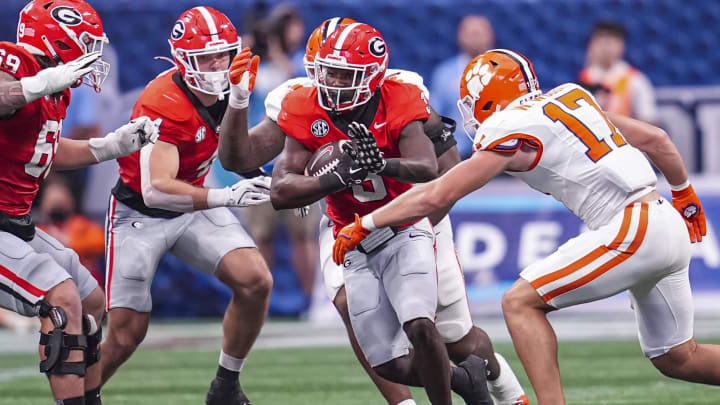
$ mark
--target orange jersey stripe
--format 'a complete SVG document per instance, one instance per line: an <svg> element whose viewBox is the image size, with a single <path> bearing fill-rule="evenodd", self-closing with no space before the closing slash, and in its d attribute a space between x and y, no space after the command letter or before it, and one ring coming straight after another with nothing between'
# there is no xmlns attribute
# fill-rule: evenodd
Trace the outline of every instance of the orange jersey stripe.
<svg viewBox="0 0 720 405"><path fill-rule="evenodd" d="M647 203L642 203L641 207L640 220L635 237L626 251L621 251L619 255L611 259L607 262L588 274L566 285L557 288L543 295L542 298L547 302L558 296L587 284L604 274L611 269L631 257L637 250L644 239L647 230L648 220L648 207ZM626 223L625 216L621 233ZM608 251L609 247L601 246ZM627 222L629 227L629 220ZM626 233L627 229L624 229Z"/></svg>

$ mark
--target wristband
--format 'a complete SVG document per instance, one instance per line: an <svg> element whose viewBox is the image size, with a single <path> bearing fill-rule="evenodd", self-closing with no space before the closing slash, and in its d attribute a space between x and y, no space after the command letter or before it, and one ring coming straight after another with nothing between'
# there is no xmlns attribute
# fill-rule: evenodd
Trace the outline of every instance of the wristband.
<svg viewBox="0 0 720 405"><path fill-rule="evenodd" d="M215 208L219 207L226 206L227 202L229 199L230 190L228 186L224 188L213 188L209 189L207 194L206 201L208 208Z"/></svg>
<svg viewBox="0 0 720 405"><path fill-rule="evenodd" d="M679 185L670 185L671 190L676 192L679 191L683 190L690 186L689 177L686 181Z"/></svg>
<svg viewBox="0 0 720 405"><path fill-rule="evenodd" d="M24 96L27 103L30 103L39 98L51 93L48 93L48 84L46 80L40 78L36 75L37 76L24 77L19 80L22 85L22 91Z"/></svg>
<svg viewBox="0 0 720 405"><path fill-rule="evenodd" d="M374 222L372 214L367 214L369 215L366 215L362 218L361 223L362 227L370 231L374 231L374 230L378 229Z"/></svg>

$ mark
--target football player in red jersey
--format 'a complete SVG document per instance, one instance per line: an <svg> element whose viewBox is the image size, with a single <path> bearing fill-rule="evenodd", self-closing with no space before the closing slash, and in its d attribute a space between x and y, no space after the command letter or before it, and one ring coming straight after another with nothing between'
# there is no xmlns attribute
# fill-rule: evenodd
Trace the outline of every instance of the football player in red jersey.
<svg viewBox="0 0 720 405"><path fill-rule="evenodd" d="M273 158L281 151L286 136L277 123L283 100L291 92L301 88L314 86L315 70L314 62L316 54L329 35L339 27L356 21L349 18L335 17L323 21L308 38L304 62L308 76L290 79L269 93L265 100L266 118L252 128L247 128L247 100L252 90L253 71L251 60L255 59L248 50L241 52L232 63L230 74L232 86L229 108L224 117L219 146L219 157L226 169L242 173ZM501 355L493 353L492 344L486 333L473 325L467 302L462 271L457 260L449 218L441 214L430 218L436 237L436 257L438 272L438 304L436 326L448 350L449 357L457 364L473 353L488 360L488 387L499 405L527 404L527 398L509 365ZM415 405L409 390L405 385L390 382L378 376L367 362L351 327L341 266L335 265L332 260L332 247L334 239L329 219L324 215L320 225L320 243L321 269L327 293L344 322L355 354L389 405ZM452 130L431 108L430 118L424 123L424 132L432 140L438 162L438 171L441 175L461 161ZM429 99L430 95L423 84L422 77L411 71L388 69L385 79L413 84Z"/></svg>
<svg viewBox="0 0 720 405"><path fill-rule="evenodd" d="M105 352L102 359L103 381L107 381L120 365L129 358L146 334L152 306L150 288L157 264L164 253L170 252L182 260L205 272L216 276L233 291L223 322L224 337L217 374L207 395L207 404L239 405L249 403L239 384L239 375L247 355L261 328L267 312L272 281L270 272L253 241L227 207L243 207L269 201L270 177L245 179L232 186L220 189L203 188L204 180L217 153L219 127L227 107L228 77L230 62L240 48L240 39L233 25L225 15L211 7L195 7L184 12L173 26L169 40L176 67L165 72L149 83L134 107L133 116L148 115L159 129L158 142L130 156L119 159L120 177L110 199L107 224L107 285L108 333L102 347Z"/></svg>
<svg viewBox="0 0 720 405"><path fill-rule="evenodd" d="M48 375L52 392L57 404L100 404L100 377L98 345L101 337L100 327L104 313L102 292L88 270L79 263L78 255L41 230L35 228L29 213L41 181L47 176L52 165L55 170L76 168L123 156L136 151L156 135L151 120L142 116L102 138L79 141L59 137L70 99L70 88L85 83L99 90L110 65L101 60L102 47L107 41L100 18L92 7L80 0L57 0L51 3L36 1L28 3L20 13L16 43L0 42L0 305L27 316L39 315L41 319L40 370Z"/></svg>
<svg viewBox="0 0 720 405"><path fill-rule="evenodd" d="M382 206L410 188L412 183L428 181L437 175L437 162L432 143L423 130L423 124L430 116L430 109L422 92L417 86L397 81L384 81L388 58L387 46L380 32L365 24L353 23L339 28L328 37L315 58L316 86L297 88L284 98L277 123L287 137L284 150L275 166L271 197L277 209L300 207L326 197L328 214L337 229L352 221L353 210L367 211ZM423 219L375 238L376 246L368 246L344 264L344 276L350 319L359 344L368 362L380 376L399 383L424 387L433 404L451 404L451 387L471 404L491 403L485 381L485 362L473 354L457 368L450 368L448 354L434 323L437 300L437 285L433 245L434 237L429 220ZM358 150L345 156L335 172L317 177L303 176L304 168L312 153L322 145L351 136L357 144ZM371 156L384 153L381 165L372 165ZM410 341L416 350L409 351Z"/></svg>

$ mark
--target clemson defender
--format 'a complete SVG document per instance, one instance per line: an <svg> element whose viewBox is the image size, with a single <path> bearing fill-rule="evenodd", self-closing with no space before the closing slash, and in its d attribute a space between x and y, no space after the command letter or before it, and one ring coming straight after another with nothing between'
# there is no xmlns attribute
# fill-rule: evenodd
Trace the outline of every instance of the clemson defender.
<svg viewBox="0 0 720 405"><path fill-rule="evenodd" d="M461 99L458 104L468 130L475 133L476 154L437 180L409 191L391 203L361 218L341 231L334 248L334 258L337 263L375 228L405 223L451 205L465 195L481 187L499 173L506 172L523 180L532 187L561 201L585 222L590 231L568 241L550 256L531 265L522 271L519 279L503 296L503 310L513 341L541 404L564 404L557 357L557 340L545 314L554 310L604 298L628 289L636 313L640 342L645 354L663 374L688 381L720 385L720 345L696 344L692 336L693 314L688 272L691 243L699 242L706 233L705 217L700 202L693 190L680 155L664 131L643 122L601 111L591 95L575 84L564 84L544 94L540 92L532 65L523 55L498 48L482 54L469 63L461 80ZM656 177L643 151L672 184L672 206L655 191Z"/></svg>
<svg viewBox="0 0 720 405"><path fill-rule="evenodd" d="M147 115L153 119L160 133L158 143L120 160L120 178L112 193L108 215L107 283L108 335L102 346L105 352L102 361L104 383L135 350L146 334L152 306L150 288L156 267L162 255L168 251L202 271L215 275L232 290L233 295L223 321L224 338L216 377L211 384L206 400L208 404L240 405L249 403L239 384L238 377L245 359L261 328L267 313L272 281L270 272L252 240L228 208L260 204L269 201L269 176L242 180L231 187L213 189L203 188L204 180L217 153L219 126L227 106L228 72L230 62L240 48L240 40L233 25L225 15L211 7L196 7L183 12L173 27L169 40L176 67L161 74L148 85L136 103L132 116Z"/></svg>
<svg viewBox="0 0 720 405"><path fill-rule="evenodd" d="M41 316L40 371L47 374L56 404L101 404L100 393L99 345L101 334L103 293L87 269L79 263L77 254L35 226L29 213L41 182L53 168L59 170L82 167L132 153L156 136L148 117L140 117L103 138L80 141L59 137L71 96L69 88L85 83L99 91L110 66L101 59L102 47L107 41L100 17L90 5L80 0L57 0L51 3L31 1L20 12L16 43L0 42L0 191L0 305L24 316Z"/></svg>

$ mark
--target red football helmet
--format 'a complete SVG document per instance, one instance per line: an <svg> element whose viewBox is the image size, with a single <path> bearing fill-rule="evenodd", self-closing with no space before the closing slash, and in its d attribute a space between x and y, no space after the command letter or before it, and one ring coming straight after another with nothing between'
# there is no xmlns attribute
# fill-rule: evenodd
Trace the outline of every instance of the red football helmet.
<svg viewBox="0 0 720 405"><path fill-rule="evenodd" d="M314 65L315 57L317 53L329 35L333 32L340 26L350 24L356 22L354 19L343 17L333 17L322 22L311 34L306 45L306 50L303 62L308 78L314 81L315 79L315 69Z"/></svg>
<svg viewBox="0 0 720 405"><path fill-rule="evenodd" d="M93 52L102 52L104 43L109 43L103 29L102 21L96 11L87 3L81 0L34 0L27 4L20 13L17 34L17 43L33 54L43 55L53 60L57 64L67 63L85 54ZM94 87L97 92L99 90L109 71L110 65L101 59L93 64L93 71L83 78L83 83Z"/></svg>
<svg viewBox="0 0 720 405"><path fill-rule="evenodd" d="M492 49L472 59L466 67L460 82L460 99L457 103L463 120L463 125L468 135L473 138L481 123L495 112L500 111L517 98L530 93L539 92L538 80L531 62L523 55L516 52L504 49Z"/></svg>
<svg viewBox="0 0 720 405"><path fill-rule="evenodd" d="M241 41L235 28L227 16L211 7L195 7L184 12L174 24L169 41L173 58L187 85L194 89L207 94L217 95L222 99L229 91L229 71L230 63L240 48ZM198 58L214 54L220 54L225 52L229 54L228 64L217 70L201 70L200 62Z"/></svg>
<svg viewBox="0 0 720 405"><path fill-rule="evenodd" d="M358 23L354 23L347 25L341 26L330 35L321 47L315 58L315 66L319 103L324 109L336 111L346 111L368 102L378 87L383 83L388 64L388 51L386 43L380 33L374 28L366 24Z"/></svg>

